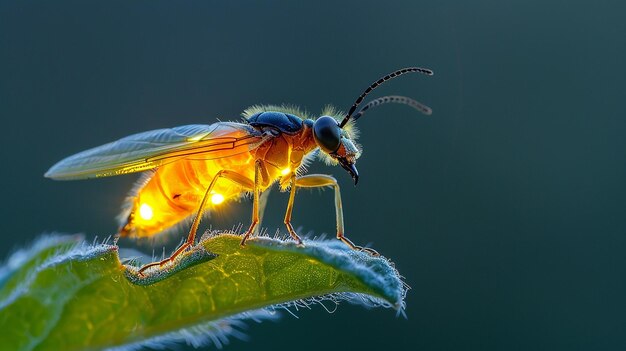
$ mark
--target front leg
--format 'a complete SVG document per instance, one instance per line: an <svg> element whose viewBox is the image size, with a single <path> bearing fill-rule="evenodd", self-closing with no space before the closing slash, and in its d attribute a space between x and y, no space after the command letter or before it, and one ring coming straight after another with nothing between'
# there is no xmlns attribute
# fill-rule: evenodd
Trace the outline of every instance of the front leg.
<svg viewBox="0 0 626 351"><path fill-rule="evenodd" d="M292 176L290 197L285 217L285 224L291 236L300 244L303 243L291 225L291 218L296 189L297 187L306 188L333 187L335 194L334 200L335 204L337 233L336 237L354 250L365 251L375 256L379 256L375 250L355 245L352 241L347 238L344 233L344 225L342 203L339 185L338 184L335 178L329 175L317 174L313 174L300 177Z"/></svg>

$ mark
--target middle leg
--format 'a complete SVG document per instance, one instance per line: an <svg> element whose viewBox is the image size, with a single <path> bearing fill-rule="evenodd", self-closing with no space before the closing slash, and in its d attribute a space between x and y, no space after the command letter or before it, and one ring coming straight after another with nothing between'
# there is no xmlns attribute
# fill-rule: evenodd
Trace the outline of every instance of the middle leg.
<svg viewBox="0 0 626 351"><path fill-rule="evenodd" d="M266 174L267 172L263 163L260 159L255 162L255 175L253 187L253 208L252 215L251 224L249 228L244 235L240 243L241 246L245 246L245 242L249 237L255 230L260 221L260 211L259 207L260 193L261 182L263 177L262 174Z"/></svg>

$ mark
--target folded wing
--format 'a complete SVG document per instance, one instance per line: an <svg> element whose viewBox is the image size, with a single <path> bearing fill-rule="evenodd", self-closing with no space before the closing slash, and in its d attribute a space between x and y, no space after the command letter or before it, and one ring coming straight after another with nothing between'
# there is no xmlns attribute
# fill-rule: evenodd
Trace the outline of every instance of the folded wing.
<svg viewBox="0 0 626 351"><path fill-rule="evenodd" d="M45 173L45 177L60 180L69 180L111 176L148 170L182 158L209 159L223 158L253 150L273 136L263 134L247 124L228 122L219 122L209 125L188 125L172 128L155 130L132 135L110 143L84 151L66 158L54 165Z"/></svg>

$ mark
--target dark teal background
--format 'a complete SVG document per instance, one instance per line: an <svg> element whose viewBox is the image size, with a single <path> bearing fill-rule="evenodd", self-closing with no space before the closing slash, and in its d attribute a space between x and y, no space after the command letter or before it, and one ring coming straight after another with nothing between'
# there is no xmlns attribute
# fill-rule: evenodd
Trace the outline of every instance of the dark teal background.
<svg viewBox="0 0 626 351"><path fill-rule="evenodd" d="M0 83L2 216L0 257L6 257L13 249L27 244L44 231L83 232L90 238L114 233L120 203L136 179L134 175L82 182L55 182L41 177L48 167L65 156L136 132L191 123L212 123L218 118L234 120L245 107L261 103L292 103L316 113L329 102L345 110L366 86L381 75L404 66L419 65L435 69L435 77L405 76L377 90L375 96L404 93L433 107L433 117L422 116L403 106L385 106L369 112L360 122L364 152L358 163L362 179L355 189L345 171L316 163L310 171L336 174L343 188L347 233L356 243L369 244L393 260L412 288L407 297L407 320L388 310L369 310L344 304L331 316L319 307L298 312L298 321L287 315L277 323L251 324L251 342L234 341L227 350L267 349L336 350L347 347L356 349L469 350L620 350L626 349L626 112L626 22L624 1L355 1L347 2L297 1L235 2L219 1L4 1L0 2ZM297 195L294 222L303 232L334 233L332 192L301 192ZM250 203L229 206L211 225L222 229L248 220ZM272 232L281 226L287 195L276 192L271 197L265 224ZM146 242L139 247L150 253L153 248Z"/></svg>

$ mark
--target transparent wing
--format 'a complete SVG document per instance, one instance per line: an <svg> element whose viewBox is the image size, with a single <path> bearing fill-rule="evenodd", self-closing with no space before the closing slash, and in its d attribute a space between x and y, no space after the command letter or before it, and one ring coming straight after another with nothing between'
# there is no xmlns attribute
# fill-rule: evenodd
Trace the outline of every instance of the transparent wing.
<svg viewBox="0 0 626 351"><path fill-rule="evenodd" d="M219 122L209 125L189 125L166 129L155 130L132 135L110 143L78 153L62 160L53 166L46 172L45 177L60 180L82 179L117 175L143 171L183 158L192 157L196 159L211 159L222 158L251 151L273 137L262 133L246 124L227 122Z"/></svg>

